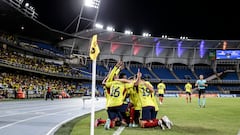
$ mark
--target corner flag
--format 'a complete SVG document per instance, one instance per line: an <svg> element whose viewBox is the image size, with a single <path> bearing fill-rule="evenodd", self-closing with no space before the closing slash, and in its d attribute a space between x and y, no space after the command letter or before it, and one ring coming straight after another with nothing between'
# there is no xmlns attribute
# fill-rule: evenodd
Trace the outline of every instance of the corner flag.
<svg viewBox="0 0 240 135"><path fill-rule="evenodd" d="M98 46L97 39L97 35L93 35L91 42L91 46L90 48L89 55L92 61L92 95L90 96L92 96L91 100L92 98L91 109L91 121L90 134L93 135L94 135L94 125L95 109L95 101L96 97L95 99L96 83L96 61L97 57L100 52L100 50Z"/></svg>
<svg viewBox="0 0 240 135"><path fill-rule="evenodd" d="M98 55L100 52L100 50L98 46L97 39L97 35L95 35L92 37L90 50L89 55L91 59L92 60L96 60Z"/></svg>

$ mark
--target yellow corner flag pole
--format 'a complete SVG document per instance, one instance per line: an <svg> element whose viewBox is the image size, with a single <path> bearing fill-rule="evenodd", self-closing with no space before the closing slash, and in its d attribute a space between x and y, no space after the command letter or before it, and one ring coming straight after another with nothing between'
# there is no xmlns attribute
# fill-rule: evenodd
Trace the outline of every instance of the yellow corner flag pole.
<svg viewBox="0 0 240 135"><path fill-rule="evenodd" d="M100 50L98 46L97 39L97 35L95 35L92 37L90 50L89 54L90 53L89 55L92 61L92 91L91 106L91 121L90 134L93 135L94 135L94 121L95 117L94 119L95 113L95 97L96 81L96 61L97 57L100 52Z"/></svg>

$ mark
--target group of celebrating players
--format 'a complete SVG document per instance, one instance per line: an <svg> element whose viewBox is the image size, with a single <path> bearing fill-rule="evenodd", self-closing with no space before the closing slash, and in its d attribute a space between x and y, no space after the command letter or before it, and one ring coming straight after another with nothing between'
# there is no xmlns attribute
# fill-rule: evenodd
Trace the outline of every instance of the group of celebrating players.
<svg viewBox="0 0 240 135"><path fill-rule="evenodd" d="M157 115L159 109L158 102L156 96L154 88L150 82L142 77L142 74L139 69L137 73L134 77L127 78L126 74L120 72L124 67L123 62L118 62L109 72L105 78L102 83L104 87L104 91L106 99L106 108L108 116L108 119L106 120L100 118L96 120L95 125L96 126L103 124L105 129L109 129L118 126L122 125L130 127L140 127L144 128L155 127L159 127L164 130L166 126L169 130L173 126L173 122L169 120L168 116L164 116L158 120ZM198 91L199 95L198 99L198 103L200 107L205 107L206 100L205 95L206 80L203 79L203 75L199 75L199 80L196 81L195 86ZM159 99L159 103L162 104L166 86L161 80L157 86ZM191 100L192 89L193 90L192 86L189 81L185 86L185 90L187 95L186 97L187 103L192 101ZM203 99L201 103L201 95L203 95Z"/></svg>
<svg viewBox="0 0 240 135"><path fill-rule="evenodd" d="M158 120L157 115L159 109L156 97L155 96L155 91L151 83L142 77L142 74L139 69L137 75L127 79L126 74L119 72L124 68L123 62L118 62L108 74L102 83L104 87L106 99L107 99L106 106L108 116L108 120L98 119L96 120L95 125L96 126L103 124L105 129L109 129L118 126L122 125L130 127L143 127L141 128L158 127L158 125L161 129L165 129L165 127L169 129L173 126L173 124L166 115L159 119ZM160 85L161 83L157 86L161 92L165 89L165 85ZM163 94L160 94L160 103L162 103L163 98Z"/></svg>

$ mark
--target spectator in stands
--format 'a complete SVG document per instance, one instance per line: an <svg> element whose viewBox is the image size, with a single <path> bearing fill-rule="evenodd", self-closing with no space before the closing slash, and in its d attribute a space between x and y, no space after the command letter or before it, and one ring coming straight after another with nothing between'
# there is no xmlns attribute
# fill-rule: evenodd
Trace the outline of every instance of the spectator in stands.
<svg viewBox="0 0 240 135"><path fill-rule="evenodd" d="M198 103L199 107L201 107L205 108L206 101L205 94L205 90L208 85L206 80L205 80L203 75L200 75L198 80L196 81L195 85L198 89L199 94L198 97ZM201 99L201 94L202 96L202 102Z"/></svg>
<svg viewBox="0 0 240 135"><path fill-rule="evenodd" d="M157 86L159 97L159 101L161 105L163 103L164 93L165 95L166 86L161 79L159 83Z"/></svg>
<svg viewBox="0 0 240 135"><path fill-rule="evenodd" d="M72 71L77 73L74 73L74 74L69 71L71 71L71 67L70 66L65 64L65 62L63 65L59 65L51 62L47 62L41 58L38 57L25 55L18 52L10 51L11 50L1 48L0 53L0 59L1 59L10 64L13 66L15 66L39 71L44 72L64 75L71 76L77 76L82 75L78 72L74 71Z"/></svg>
<svg viewBox="0 0 240 135"><path fill-rule="evenodd" d="M188 100L191 104L191 100L192 88L192 83L191 85L189 80L185 85L184 89L185 87L186 96L186 100L188 104Z"/></svg>

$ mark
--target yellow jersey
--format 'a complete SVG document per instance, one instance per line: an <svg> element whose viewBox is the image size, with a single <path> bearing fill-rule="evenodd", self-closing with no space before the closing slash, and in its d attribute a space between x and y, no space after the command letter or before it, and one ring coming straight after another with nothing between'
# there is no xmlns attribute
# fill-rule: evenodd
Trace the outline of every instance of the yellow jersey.
<svg viewBox="0 0 240 135"><path fill-rule="evenodd" d="M120 71L115 65L114 67L111 71L107 80L106 81L106 82L110 82L113 81L114 75L119 73ZM105 94L106 100L106 108L108 105L110 94L110 88L105 85L106 86L103 86Z"/></svg>
<svg viewBox="0 0 240 135"><path fill-rule="evenodd" d="M186 92L190 92L191 94L192 89L192 85L190 83L186 83L188 84L185 84L185 90Z"/></svg>
<svg viewBox="0 0 240 135"><path fill-rule="evenodd" d="M157 100L154 93L152 93L152 99L154 103L155 111L158 111L159 110L159 106L158 105Z"/></svg>
<svg viewBox="0 0 240 135"><path fill-rule="evenodd" d="M142 107L141 104L138 93L136 91L137 87L134 87L129 89L130 101L133 105L134 106L134 110L141 110Z"/></svg>
<svg viewBox="0 0 240 135"><path fill-rule="evenodd" d="M107 106L109 99L110 96L109 95L110 90L108 90L109 88L108 89L105 85L103 88L104 90L104 94L106 98L106 109L107 107Z"/></svg>
<svg viewBox="0 0 240 135"><path fill-rule="evenodd" d="M110 87L110 89L109 98L107 103L107 107L116 107L122 105L125 98L127 92L126 91L129 87L133 87L133 83L126 83L126 84L122 82L118 81L112 81L110 82L106 82L106 87Z"/></svg>
<svg viewBox="0 0 240 135"><path fill-rule="evenodd" d="M157 85L158 93L160 94L164 94L165 93L166 85L164 83L160 83Z"/></svg>
<svg viewBox="0 0 240 135"><path fill-rule="evenodd" d="M152 98L152 94L149 89L145 86L144 81L141 81L138 85L138 89L137 89L139 97L142 107L152 106L153 107L155 106L153 101ZM151 82L146 82L148 85L153 86L149 83Z"/></svg>

